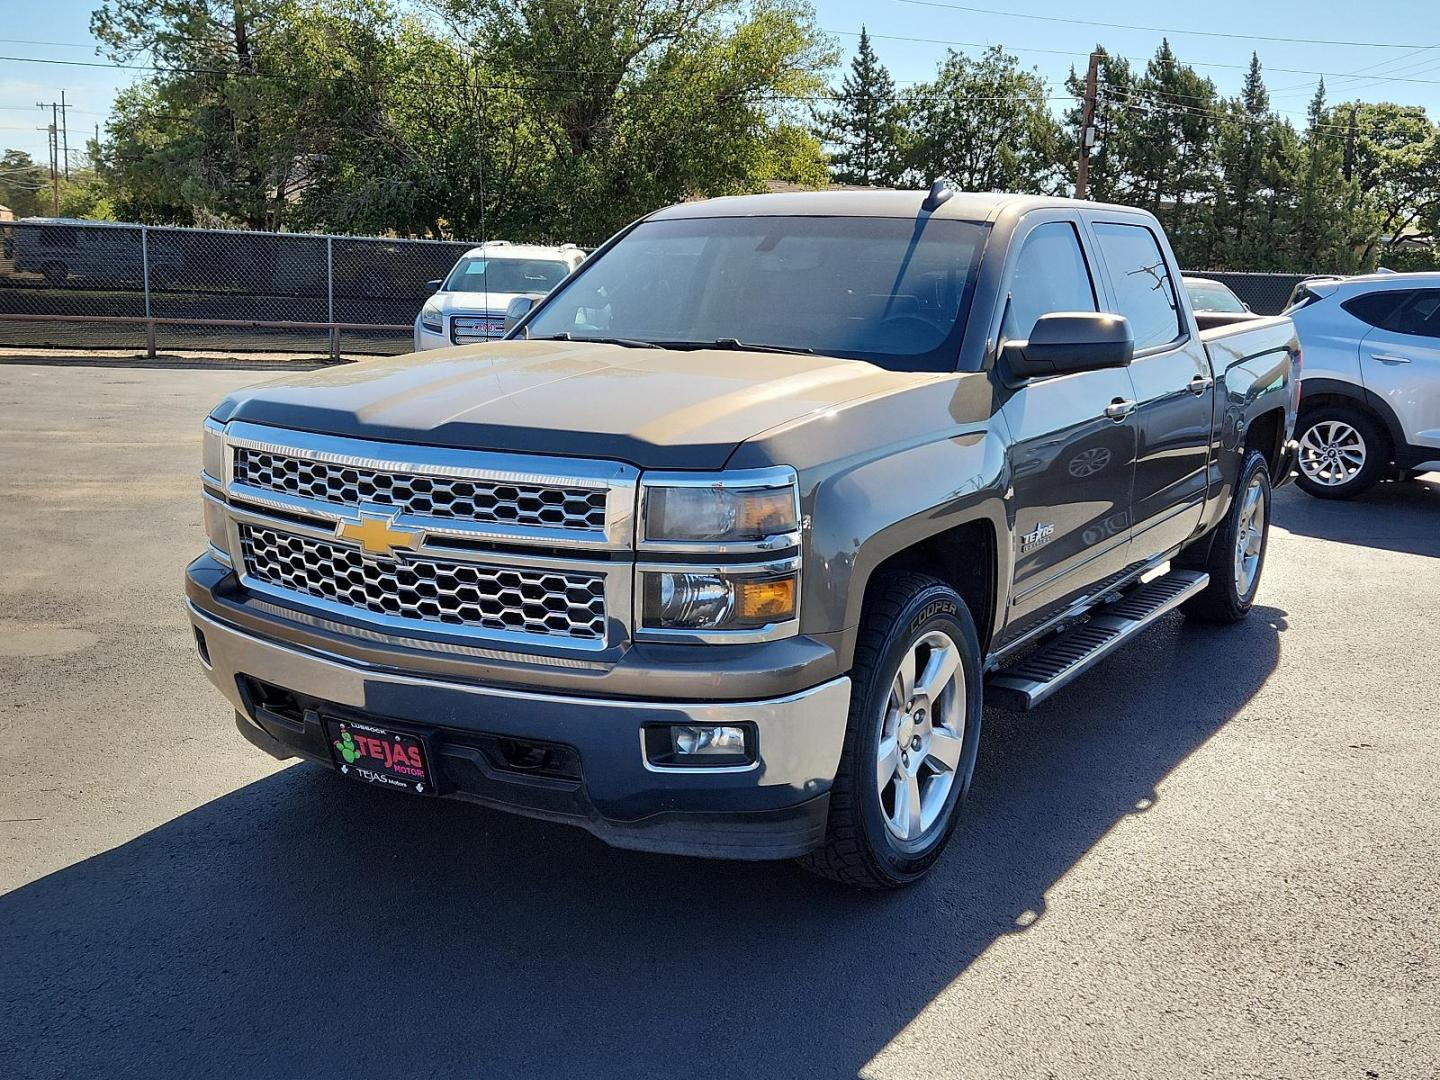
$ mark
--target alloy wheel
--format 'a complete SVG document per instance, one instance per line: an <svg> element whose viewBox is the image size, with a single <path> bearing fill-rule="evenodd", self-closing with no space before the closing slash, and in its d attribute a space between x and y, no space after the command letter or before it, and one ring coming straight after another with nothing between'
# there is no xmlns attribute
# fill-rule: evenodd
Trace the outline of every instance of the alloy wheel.
<svg viewBox="0 0 1440 1080"><path fill-rule="evenodd" d="M1334 487L1353 480L1366 463L1367 451L1364 439L1353 426L1338 420L1322 420L1309 427L1301 437L1298 460L1299 467L1306 477L1321 486Z"/></svg>
<svg viewBox="0 0 1440 1080"><path fill-rule="evenodd" d="M1256 474L1246 488L1241 506L1235 545L1234 578L1237 595L1243 598L1248 596L1255 583L1263 550L1265 523L1265 493L1260 476Z"/></svg>
<svg viewBox="0 0 1440 1080"><path fill-rule="evenodd" d="M905 845L919 844L943 819L943 813L955 782L963 751L967 695L960 648L946 632L935 630L922 635L903 655L886 700L876 755L877 790L882 814L890 834Z"/></svg>

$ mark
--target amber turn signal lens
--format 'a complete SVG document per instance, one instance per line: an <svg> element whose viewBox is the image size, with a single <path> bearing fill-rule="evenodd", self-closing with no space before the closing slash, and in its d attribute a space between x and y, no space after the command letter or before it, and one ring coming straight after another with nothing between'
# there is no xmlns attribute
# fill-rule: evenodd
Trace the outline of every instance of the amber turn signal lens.
<svg viewBox="0 0 1440 1080"><path fill-rule="evenodd" d="M795 611L796 581L794 575L786 578L754 581L735 581L737 614L745 618L765 618L775 620L793 617Z"/></svg>
<svg viewBox="0 0 1440 1080"><path fill-rule="evenodd" d="M793 488L748 492L738 504L737 531L740 535L761 537L790 531L798 527L795 516Z"/></svg>

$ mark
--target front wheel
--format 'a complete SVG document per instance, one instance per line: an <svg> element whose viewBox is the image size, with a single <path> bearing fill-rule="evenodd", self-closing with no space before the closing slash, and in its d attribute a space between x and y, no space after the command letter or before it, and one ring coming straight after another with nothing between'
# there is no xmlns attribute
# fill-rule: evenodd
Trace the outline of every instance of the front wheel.
<svg viewBox="0 0 1440 1080"><path fill-rule="evenodd" d="M1204 569L1210 576L1208 585L1181 606L1187 616L1208 622L1225 623L1238 621L1248 616L1258 590L1268 539L1272 490L1268 467L1262 454L1251 449L1243 462L1232 503L1224 521L1210 541L1205 557L1197 561L1187 560L1184 551L1175 561L1176 565Z"/></svg>
<svg viewBox="0 0 1440 1080"><path fill-rule="evenodd" d="M973 774L981 722L980 654L974 623L957 592L932 577L906 573L880 581L864 615L852 675L852 697L842 758L832 790L826 836L820 848L799 860L810 871L842 882L872 888L894 888L920 878L939 857L952 832Z"/></svg>

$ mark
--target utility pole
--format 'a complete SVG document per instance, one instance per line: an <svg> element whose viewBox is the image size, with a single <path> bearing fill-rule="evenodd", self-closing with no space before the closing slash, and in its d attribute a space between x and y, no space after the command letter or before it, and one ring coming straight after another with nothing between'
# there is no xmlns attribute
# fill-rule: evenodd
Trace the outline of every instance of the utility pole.
<svg viewBox="0 0 1440 1080"><path fill-rule="evenodd" d="M59 108L63 146L62 157L65 179L69 181L68 134L68 119L65 92L62 88Z"/></svg>
<svg viewBox="0 0 1440 1080"><path fill-rule="evenodd" d="M1094 123L1098 90L1098 72L1100 55L1098 50L1090 53L1084 94L1078 152L1075 197L1082 200L1088 198L1090 153L1095 140Z"/></svg>
<svg viewBox="0 0 1440 1080"><path fill-rule="evenodd" d="M51 108L52 120L49 126L40 130L48 131L48 146L50 153L50 171L52 191L52 216L58 216L59 208L59 170L58 166L59 136L58 118L59 114L59 102L36 103L39 109Z"/></svg>
<svg viewBox="0 0 1440 1080"><path fill-rule="evenodd" d="M1354 168L1355 146L1357 131L1357 107L1353 104L1350 108L1349 121L1344 150L1343 167L1343 178L1347 181L1352 179Z"/></svg>

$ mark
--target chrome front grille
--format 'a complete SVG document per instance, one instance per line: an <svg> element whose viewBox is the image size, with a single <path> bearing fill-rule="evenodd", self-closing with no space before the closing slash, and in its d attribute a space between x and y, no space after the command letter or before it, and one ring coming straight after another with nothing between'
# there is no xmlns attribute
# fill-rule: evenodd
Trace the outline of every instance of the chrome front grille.
<svg viewBox="0 0 1440 1080"><path fill-rule="evenodd" d="M315 539L274 528L245 523L239 524L239 539L246 575L271 586L381 616L449 626L603 642L606 632L605 577L600 573L537 569L405 555L394 557L371 556L352 546Z"/></svg>
<svg viewBox="0 0 1440 1080"><path fill-rule="evenodd" d="M234 477L237 482L257 489L352 507L364 504L384 505L407 513L451 520L564 529L603 531L606 525L607 489L496 482L492 480L374 469L341 463L306 458L241 446L234 450Z"/></svg>
<svg viewBox="0 0 1440 1080"><path fill-rule="evenodd" d="M558 649L601 654L626 641L632 619L638 469L624 463L394 443L315 434L232 420L224 429L223 476L210 498L223 523L224 547L246 588L295 608L309 608L422 645L442 637L449 648L457 637L534 648L537 661L563 662Z"/></svg>
<svg viewBox="0 0 1440 1080"><path fill-rule="evenodd" d="M497 339L503 336L505 331L503 315L457 315L451 317L451 341L456 344L462 344Z"/></svg>

